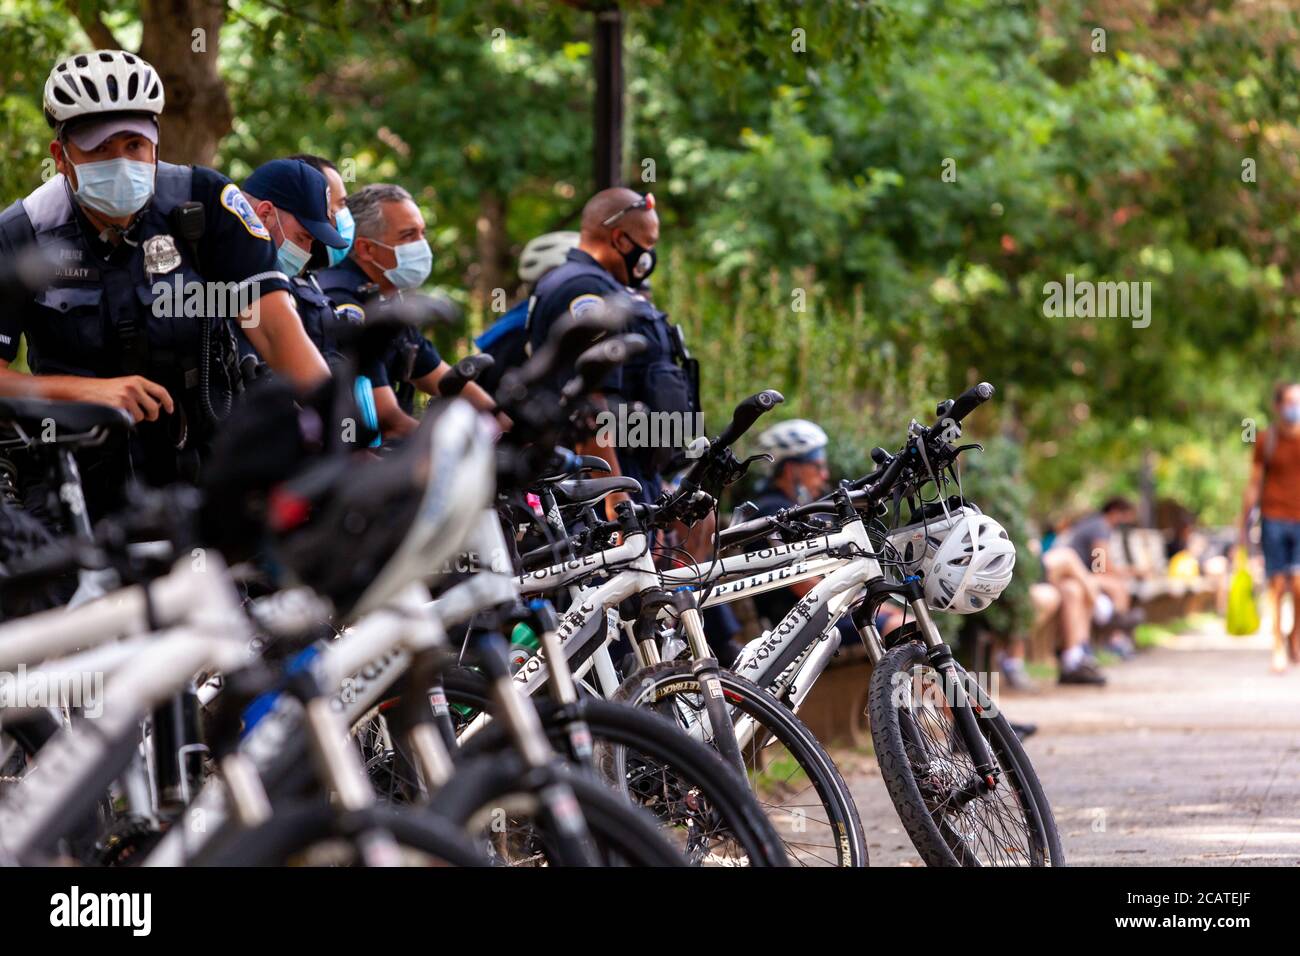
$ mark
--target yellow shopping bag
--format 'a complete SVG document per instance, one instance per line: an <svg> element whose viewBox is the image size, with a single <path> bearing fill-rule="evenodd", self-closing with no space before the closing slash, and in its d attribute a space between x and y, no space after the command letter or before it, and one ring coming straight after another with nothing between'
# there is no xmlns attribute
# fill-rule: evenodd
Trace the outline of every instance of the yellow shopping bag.
<svg viewBox="0 0 1300 956"><path fill-rule="evenodd" d="M1239 549L1236 556L1235 569L1231 578L1228 598L1226 627L1229 634L1237 636L1253 635L1257 632L1259 625L1259 618L1254 596L1253 581L1247 566L1245 549Z"/></svg>

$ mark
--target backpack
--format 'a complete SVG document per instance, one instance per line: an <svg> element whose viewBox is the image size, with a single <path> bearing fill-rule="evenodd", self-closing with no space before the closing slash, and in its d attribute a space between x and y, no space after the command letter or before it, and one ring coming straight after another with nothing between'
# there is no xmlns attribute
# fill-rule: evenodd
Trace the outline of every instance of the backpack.
<svg viewBox="0 0 1300 956"><path fill-rule="evenodd" d="M527 348L529 339L528 319L532 298L519 303L507 312L476 339L474 343L478 350L493 357L494 364L479 375L477 383L491 395L495 392L505 372L524 363L528 356Z"/></svg>

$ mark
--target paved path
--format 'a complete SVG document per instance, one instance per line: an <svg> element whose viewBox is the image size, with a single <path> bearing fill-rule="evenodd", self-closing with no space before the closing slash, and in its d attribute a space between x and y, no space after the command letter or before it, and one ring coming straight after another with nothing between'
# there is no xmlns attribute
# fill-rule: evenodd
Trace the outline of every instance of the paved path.
<svg viewBox="0 0 1300 956"><path fill-rule="evenodd" d="M1068 862L1074 865L1300 865L1300 668L1279 676L1268 673L1268 642L1265 638L1233 639L1218 633L1185 634L1106 671L1110 684L1103 689L1045 686L1039 694L1003 696L1003 710L1012 720L1037 723L1040 730L1025 745L1052 801ZM842 750L836 755L854 790L869 839L872 865L921 865L889 801L872 757Z"/></svg>

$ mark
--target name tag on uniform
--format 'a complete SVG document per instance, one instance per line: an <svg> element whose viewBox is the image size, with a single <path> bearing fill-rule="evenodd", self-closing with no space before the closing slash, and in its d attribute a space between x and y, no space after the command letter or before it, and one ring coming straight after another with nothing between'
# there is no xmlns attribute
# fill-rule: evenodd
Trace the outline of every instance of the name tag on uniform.
<svg viewBox="0 0 1300 956"><path fill-rule="evenodd" d="M173 237L169 235L158 235L146 239L143 243L144 262L145 272L152 274L159 274L171 272L181 264L181 256Z"/></svg>
<svg viewBox="0 0 1300 956"><path fill-rule="evenodd" d="M55 278L79 281L96 282L100 281L100 274L98 269L92 267L76 266L61 266L55 266L54 273Z"/></svg>
<svg viewBox="0 0 1300 956"><path fill-rule="evenodd" d="M59 279L67 279L77 281L97 282L100 278L100 273L97 267L85 264L85 256L81 249L63 247L58 249L54 257L54 276Z"/></svg>

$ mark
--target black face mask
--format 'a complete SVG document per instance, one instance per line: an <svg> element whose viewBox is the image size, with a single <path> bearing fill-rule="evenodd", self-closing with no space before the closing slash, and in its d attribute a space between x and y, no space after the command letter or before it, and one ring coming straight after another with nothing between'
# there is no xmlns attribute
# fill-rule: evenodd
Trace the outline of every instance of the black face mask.
<svg viewBox="0 0 1300 956"><path fill-rule="evenodd" d="M625 237L632 247L628 252L620 252L624 262L628 277L627 281L628 287L636 287L654 271L657 259L656 251L653 247L649 248L642 247L628 235L624 232Z"/></svg>

